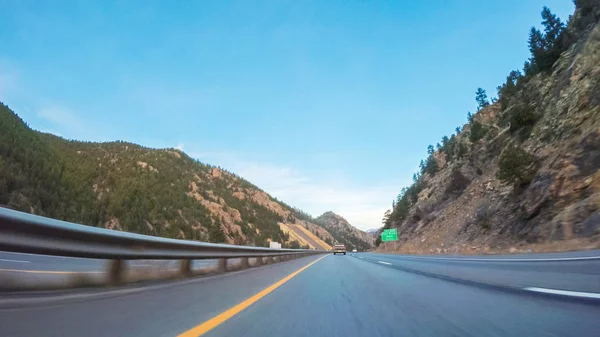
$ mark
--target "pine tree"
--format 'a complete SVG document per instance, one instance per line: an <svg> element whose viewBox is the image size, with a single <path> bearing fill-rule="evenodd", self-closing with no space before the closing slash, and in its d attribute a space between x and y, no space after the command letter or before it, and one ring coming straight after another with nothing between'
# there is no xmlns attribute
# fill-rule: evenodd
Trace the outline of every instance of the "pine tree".
<svg viewBox="0 0 600 337"><path fill-rule="evenodd" d="M559 41L560 35L563 33L564 25L561 21L556 15L552 13L548 7L544 7L541 14L543 19L542 24L544 27L545 37L544 35L545 44L548 46L555 46Z"/></svg>
<svg viewBox="0 0 600 337"><path fill-rule="evenodd" d="M447 145L449 141L449 138L447 136L443 136L442 139L442 148L445 148Z"/></svg>
<svg viewBox="0 0 600 337"><path fill-rule="evenodd" d="M540 60L545 49L545 43L544 38L542 34L539 30L534 27L532 27L530 31L528 43L529 49L532 56L531 63L535 63L538 64Z"/></svg>
<svg viewBox="0 0 600 337"><path fill-rule="evenodd" d="M210 242L215 243L221 243L225 242L226 236L225 238L225 233L224 233L220 222L219 221L215 221L215 223L211 226L209 234L210 238Z"/></svg>
<svg viewBox="0 0 600 337"><path fill-rule="evenodd" d="M478 110L480 110L490 105L489 101L488 100L487 95L485 90L481 88L478 88L476 92L476 99L475 97L478 106Z"/></svg>
<svg viewBox="0 0 600 337"><path fill-rule="evenodd" d="M427 148L427 152L429 155L433 155L433 154L435 151L434 147L432 146L434 145L429 145Z"/></svg>

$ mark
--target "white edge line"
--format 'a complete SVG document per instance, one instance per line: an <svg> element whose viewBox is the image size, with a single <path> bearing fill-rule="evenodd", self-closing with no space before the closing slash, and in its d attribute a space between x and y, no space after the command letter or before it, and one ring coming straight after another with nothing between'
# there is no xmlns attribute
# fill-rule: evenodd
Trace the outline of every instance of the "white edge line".
<svg viewBox="0 0 600 337"><path fill-rule="evenodd" d="M393 265L390 263L382 261L378 261L378 263L384 264L387 265Z"/></svg>
<svg viewBox="0 0 600 337"><path fill-rule="evenodd" d="M533 287L527 287L523 289L525 290L535 292L567 296L574 297L583 298L596 299L600 299L600 294L598 293L581 292L575 291L570 291L553 289Z"/></svg>
<svg viewBox="0 0 600 337"><path fill-rule="evenodd" d="M23 263L31 263L30 261L20 260L3 259L0 259L0 261L6 262Z"/></svg>
<svg viewBox="0 0 600 337"><path fill-rule="evenodd" d="M428 257L406 256L400 255L399 257L403 258L419 260L437 260L458 261L456 262L465 261L472 261L495 262L544 262L575 261L596 260L600 260L600 256L579 257L563 258L525 258L521 259L499 258L455 258L433 257Z"/></svg>
<svg viewBox="0 0 600 337"><path fill-rule="evenodd" d="M19 269L10 269L0 268L0 272L17 273L43 274L52 274L63 275L86 274L105 274L105 272L101 271L68 271L58 270L54 271L50 270L41 270Z"/></svg>

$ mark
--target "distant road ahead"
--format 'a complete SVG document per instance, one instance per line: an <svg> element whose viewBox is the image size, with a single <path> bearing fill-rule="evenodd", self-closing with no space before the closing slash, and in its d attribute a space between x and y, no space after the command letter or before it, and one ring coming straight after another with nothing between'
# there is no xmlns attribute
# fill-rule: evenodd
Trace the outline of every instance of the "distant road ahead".
<svg viewBox="0 0 600 337"><path fill-rule="evenodd" d="M95 299L44 300L44 294L25 305L0 300L0 336L145 336L196 336L200 325L206 336L474 336L597 336L600 329L600 306L592 302L584 302L457 283L407 272L396 268L400 260L383 261L384 257L373 254L357 254L306 258L203 279L179 281L132 291L128 288L98 295ZM290 278L286 277L320 258L320 260ZM201 325L215 317L211 326ZM244 303L249 299L252 304L246 307Z"/></svg>

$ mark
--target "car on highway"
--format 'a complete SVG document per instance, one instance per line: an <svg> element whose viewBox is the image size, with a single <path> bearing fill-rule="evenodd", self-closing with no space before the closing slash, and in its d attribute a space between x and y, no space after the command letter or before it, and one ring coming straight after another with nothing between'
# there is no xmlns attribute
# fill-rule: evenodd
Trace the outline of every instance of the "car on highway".
<svg viewBox="0 0 600 337"><path fill-rule="evenodd" d="M335 245L334 246L332 251L335 256L337 253L344 253L342 254L346 255L346 246L342 244L337 244Z"/></svg>
<svg viewBox="0 0 600 337"><path fill-rule="evenodd" d="M357 249L353 249L353 253L357 253Z"/></svg>

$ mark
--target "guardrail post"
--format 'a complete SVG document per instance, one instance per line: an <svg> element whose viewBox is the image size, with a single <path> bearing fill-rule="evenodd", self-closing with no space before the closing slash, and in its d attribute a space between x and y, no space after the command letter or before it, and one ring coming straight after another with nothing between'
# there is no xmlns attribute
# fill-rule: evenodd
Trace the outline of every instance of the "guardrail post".
<svg viewBox="0 0 600 337"><path fill-rule="evenodd" d="M218 260L217 267L217 272L219 273L223 273L227 272L227 258L221 258Z"/></svg>
<svg viewBox="0 0 600 337"><path fill-rule="evenodd" d="M192 273L191 267L192 261L188 259L183 259L185 260L181 260L180 265L180 274L183 276L190 276Z"/></svg>
<svg viewBox="0 0 600 337"><path fill-rule="evenodd" d="M273 256L268 256L267 259L267 264L273 264L274 262Z"/></svg>
<svg viewBox="0 0 600 337"><path fill-rule="evenodd" d="M241 268L244 269L248 269L249 267L249 259L248 257L245 257L241 258Z"/></svg>
<svg viewBox="0 0 600 337"><path fill-rule="evenodd" d="M114 285L121 283L123 277L123 273L125 268L123 261L124 260L114 259L108 261L108 283Z"/></svg>
<svg viewBox="0 0 600 337"><path fill-rule="evenodd" d="M257 266L257 267L262 265L263 264L263 260L262 256L258 256L260 257L256 257L256 261L255 266Z"/></svg>

